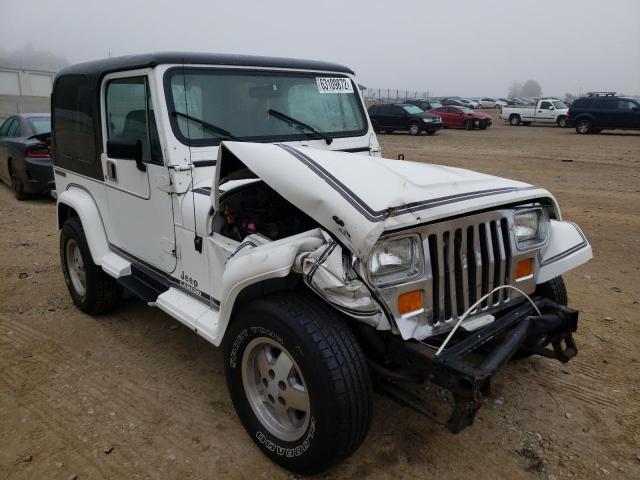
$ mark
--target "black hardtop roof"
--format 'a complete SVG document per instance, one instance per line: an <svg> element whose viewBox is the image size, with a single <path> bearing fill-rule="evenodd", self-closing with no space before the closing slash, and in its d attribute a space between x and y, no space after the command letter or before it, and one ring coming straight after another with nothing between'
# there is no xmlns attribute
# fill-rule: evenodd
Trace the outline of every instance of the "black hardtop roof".
<svg viewBox="0 0 640 480"><path fill-rule="evenodd" d="M182 52L158 52L115 57L76 64L62 69L57 76L72 74L83 74L90 77L99 78L108 73L119 71L143 68L150 68L163 64L190 64L213 65L240 66L326 71L353 74L353 70L343 65L327 62L284 58L229 54Z"/></svg>

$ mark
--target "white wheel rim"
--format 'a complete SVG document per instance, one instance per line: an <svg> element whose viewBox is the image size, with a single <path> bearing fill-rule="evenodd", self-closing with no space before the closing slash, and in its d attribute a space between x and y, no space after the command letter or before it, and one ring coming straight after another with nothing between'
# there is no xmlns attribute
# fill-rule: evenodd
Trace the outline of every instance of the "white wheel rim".
<svg viewBox="0 0 640 480"><path fill-rule="evenodd" d="M588 130L588 124L585 122L581 122L578 127L579 131L582 133L586 133Z"/></svg>
<svg viewBox="0 0 640 480"><path fill-rule="evenodd" d="M84 298L86 291L86 277L83 259L77 242L73 239L68 239L65 250L67 269L72 285L77 294Z"/></svg>
<svg viewBox="0 0 640 480"><path fill-rule="evenodd" d="M242 360L242 377L244 389L251 408L261 424L273 435L283 441L295 441L302 437L306 431L310 421L310 399L304 379L297 363L285 348L273 339L265 337L258 337L251 341L245 349Z"/></svg>
<svg viewBox="0 0 640 480"><path fill-rule="evenodd" d="M410 126L410 133L414 135L418 135L417 134L419 130L417 125L414 124Z"/></svg>

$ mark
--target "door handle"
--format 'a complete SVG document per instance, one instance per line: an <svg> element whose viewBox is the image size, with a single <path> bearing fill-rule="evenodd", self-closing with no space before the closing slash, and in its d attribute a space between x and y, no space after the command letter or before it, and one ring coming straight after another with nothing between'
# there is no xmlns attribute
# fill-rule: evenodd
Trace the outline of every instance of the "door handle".
<svg viewBox="0 0 640 480"><path fill-rule="evenodd" d="M107 175L109 179L115 182L117 182L117 173L116 164L113 160L108 160L107 163Z"/></svg>

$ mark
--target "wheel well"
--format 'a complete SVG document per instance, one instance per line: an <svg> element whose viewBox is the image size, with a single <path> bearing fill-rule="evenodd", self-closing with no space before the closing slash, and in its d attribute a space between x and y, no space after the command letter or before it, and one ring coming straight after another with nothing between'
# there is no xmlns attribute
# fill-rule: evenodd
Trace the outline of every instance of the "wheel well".
<svg viewBox="0 0 640 480"><path fill-rule="evenodd" d="M513 114L510 114L509 118L512 119L510 118L520 117L520 115L516 113L511 113Z"/></svg>
<svg viewBox="0 0 640 480"><path fill-rule="evenodd" d="M71 207L65 204L59 203L57 209L58 229L62 229L63 226L67 219L74 217L79 217L78 213Z"/></svg>

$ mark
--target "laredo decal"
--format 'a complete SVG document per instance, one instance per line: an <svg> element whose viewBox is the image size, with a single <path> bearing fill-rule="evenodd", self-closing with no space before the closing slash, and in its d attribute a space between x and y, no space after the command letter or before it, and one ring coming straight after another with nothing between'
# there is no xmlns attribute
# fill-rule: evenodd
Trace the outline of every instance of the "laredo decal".
<svg viewBox="0 0 640 480"><path fill-rule="evenodd" d="M256 438L260 444L264 445L264 447L280 456L285 456L290 458L300 456L308 450L310 442L315 433L315 418L311 416L308 432L303 442L294 448L287 448L279 446L265 436L265 434L258 430L256 433Z"/></svg>

